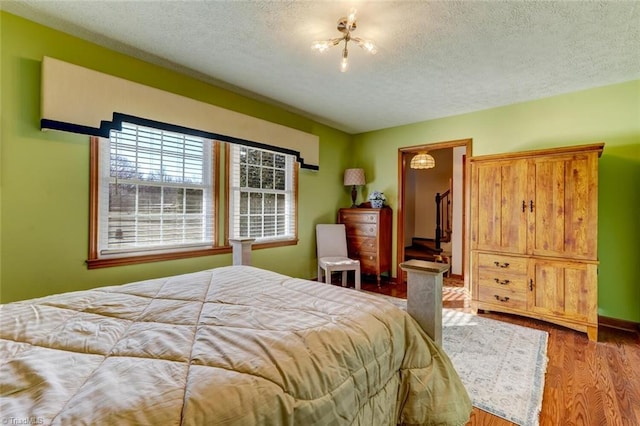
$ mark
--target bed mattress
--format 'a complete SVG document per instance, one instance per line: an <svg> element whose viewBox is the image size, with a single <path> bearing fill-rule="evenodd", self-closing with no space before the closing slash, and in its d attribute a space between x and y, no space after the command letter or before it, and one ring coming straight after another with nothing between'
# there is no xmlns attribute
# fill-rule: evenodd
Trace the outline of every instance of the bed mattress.
<svg viewBox="0 0 640 426"><path fill-rule="evenodd" d="M449 359L408 314L382 299L362 292L294 278L247 266L234 266L122 285L68 293L8 304L0 306L0 416L3 421L27 421L37 424L199 425L204 424L245 425L325 425L466 424L472 404Z"/></svg>

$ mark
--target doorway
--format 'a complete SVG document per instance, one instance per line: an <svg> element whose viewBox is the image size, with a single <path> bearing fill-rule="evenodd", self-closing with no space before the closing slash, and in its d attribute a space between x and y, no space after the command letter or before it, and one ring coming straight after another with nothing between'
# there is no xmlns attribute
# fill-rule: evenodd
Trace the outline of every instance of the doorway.
<svg viewBox="0 0 640 426"><path fill-rule="evenodd" d="M469 290L468 269L469 256L467 252L469 231L468 217L469 201L469 163L467 159L471 153L472 139L463 139L399 148L398 153L398 191L397 246L398 280L407 280L398 264L411 258L433 261L443 261L450 264L450 275L464 280L464 287ZM433 168L416 170L410 167L411 160L419 153L427 152L434 157L435 164ZM435 195L439 194L439 208Z"/></svg>

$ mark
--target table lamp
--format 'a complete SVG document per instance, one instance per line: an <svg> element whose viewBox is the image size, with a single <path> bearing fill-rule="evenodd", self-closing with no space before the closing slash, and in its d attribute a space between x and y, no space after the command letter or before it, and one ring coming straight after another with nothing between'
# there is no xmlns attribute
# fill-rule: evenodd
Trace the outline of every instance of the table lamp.
<svg viewBox="0 0 640 426"><path fill-rule="evenodd" d="M356 203L357 193L357 186L361 186L366 184L365 178L364 169L358 168L353 168L349 169L346 169L344 173L344 186L352 186L351 194L352 202L352 208L357 207Z"/></svg>

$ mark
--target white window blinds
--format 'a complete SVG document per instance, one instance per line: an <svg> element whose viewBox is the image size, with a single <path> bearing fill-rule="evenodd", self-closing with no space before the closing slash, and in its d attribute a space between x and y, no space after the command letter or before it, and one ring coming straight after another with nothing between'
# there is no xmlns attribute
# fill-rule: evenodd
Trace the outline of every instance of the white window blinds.
<svg viewBox="0 0 640 426"><path fill-rule="evenodd" d="M100 255L115 255L127 253L139 253L211 247L214 239L213 175L212 171L213 155L212 144L209 140L183 134L124 123L121 131L112 131L109 140L101 140L101 155L99 247Z"/></svg>
<svg viewBox="0 0 640 426"><path fill-rule="evenodd" d="M294 172L295 168L295 160L293 156L267 150L238 145L231 145L230 190L230 238L255 238L257 242L292 240L296 238L295 221L296 208Z"/></svg>

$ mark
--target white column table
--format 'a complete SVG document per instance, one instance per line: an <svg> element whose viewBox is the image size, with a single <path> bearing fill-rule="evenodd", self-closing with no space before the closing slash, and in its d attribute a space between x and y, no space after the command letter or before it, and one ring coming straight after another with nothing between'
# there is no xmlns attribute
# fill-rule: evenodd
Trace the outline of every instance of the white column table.
<svg viewBox="0 0 640 426"><path fill-rule="evenodd" d="M407 311L419 324L423 329L437 344L442 345L442 293L443 273L449 269L449 264L430 262L419 260L410 260L400 264L401 269L407 273Z"/></svg>
<svg viewBox="0 0 640 426"><path fill-rule="evenodd" d="M251 257L252 243L256 240L252 238L240 238L238 239L228 239L232 247L233 265L251 265Z"/></svg>

